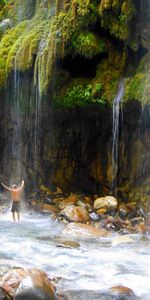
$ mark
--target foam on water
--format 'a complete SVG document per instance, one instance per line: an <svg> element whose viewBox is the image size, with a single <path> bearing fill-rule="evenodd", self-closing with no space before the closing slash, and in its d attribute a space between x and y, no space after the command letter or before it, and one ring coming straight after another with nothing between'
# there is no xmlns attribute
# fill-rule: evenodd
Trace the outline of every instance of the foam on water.
<svg viewBox="0 0 150 300"><path fill-rule="evenodd" d="M0 224L0 260L7 259L16 263L22 264L27 267L35 267L45 271L52 277L58 276L63 278L58 285L58 290L67 289L81 289L106 290L114 285L125 285L132 289L136 295L141 296L143 300L147 300L150 293L150 287L149 283L150 277L150 241L148 240L145 242L140 241L140 235L129 235L133 241L131 244L125 244L114 246L111 244L117 234L113 234L107 238L99 238L90 240L82 238L77 239L80 244L80 248L76 249L71 249L55 247L60 240L64 240L62 233L65 225L59 223L51 219L49 215L31 214L24 214L20 223L13 223L10 218L11 216L8 214L1 216Z"/></svg>

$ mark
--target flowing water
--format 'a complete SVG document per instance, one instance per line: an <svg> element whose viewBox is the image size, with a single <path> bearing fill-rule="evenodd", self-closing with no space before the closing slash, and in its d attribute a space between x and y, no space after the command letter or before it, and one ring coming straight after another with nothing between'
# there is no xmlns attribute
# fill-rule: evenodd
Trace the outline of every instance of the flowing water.
<svg viewBox="0 0 150 300"><path fill-rule="evenodd" d="M120 111L121 101L123 96L124 90L124 82L122 79L119 84L118 91L115 97L113 104L113 125L112 140L113 138L112 145L112 185L111 190L114 191L117 186L118 161L118 157L119 139L119 127L120 115Z"/></svg>
<svg viewBox="0 0 150 300"><path fill-rule="evenodd" d="M76 289L99 290L104 291L115 285L125 285L132 289L137 296L142 300L146 300L150 299L150 240L148 236L143 239L139 234L129 235L133 243L118 245L112 242L118 234L112 234L106 238L95 238L89 239L82 237L79 238L71 236L66 236L62 233L65 225L51 219L49 215L44 215L29 213L23 215L20 223L12 223L9 214L1 216L0 225L0 240L1 244L0 253L0 259L15 265L20 264L29 268L34 267L46 271L51 278L57 276L62 278L57 285L57 289L59 292L66 289ZM60 248L55 245L66 239L80 242L80 247L77 249Z"/></svg>

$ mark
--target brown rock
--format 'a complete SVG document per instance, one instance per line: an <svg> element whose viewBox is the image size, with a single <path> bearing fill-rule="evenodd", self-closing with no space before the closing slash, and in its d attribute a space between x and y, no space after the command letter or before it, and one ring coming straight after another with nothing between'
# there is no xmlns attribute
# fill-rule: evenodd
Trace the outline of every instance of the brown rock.
<svg viewBox="0 0 150 300"><path fill-rule="evenodd" d="M75 194L72 193L68 196L70 197L68 197L59 204L59 207L62 209L69 205L73 205L74 204L79 200L79 196Z"/></svg>
<svg viewBox="0 0 150 300"><path fill-rule="evenodd" d="M69 235L77 236L81 237L80 236L84 238L85 237L94 237L92 236L100 237L104 237L108 235L108 232L104 229L100 229L96 228L91 225L85 224L75 223L71 223L66 226L67 227L63 230L63 234L68 236Z"/></svg>
<svg viewBox="0 0 150 300"><path fill-rule="evenodd" d="M26 299L30 300L31 299L35 299L33 300L39 299L39 294L41 295L40 299L48 300L49 299L55 299L55 290L54 286L50 281L45 273L40 271L40 270L35 269L27 270L23 269L19 268L21 269L12 269L5 274L2 279L0 288L1 287L2 288L5 294L12 298L16 300Z"/></svg>
<svg viewBox="0 0 150 300"><path fill-rule="evenodd" d="M98 210L97 209L97 214L101 215L102 214L106 214L108 210L106 209L108 208L102 208Z"/></svg>
<svg viewBox="0 0 150 300"><path fill-rule="evenodd" d="M50 189L46 186L45 185L41 185L40 188L40 190L46 193L51 194L52 193Z"/></svg>
<svg viewBox="0 0 150 300"><path fill-rule="evenodd" d="M80 246L81 245L77 242L73 241L66 240L68 241L63 241L59 243L56 245L57 247L70 248L70 249L75 248L79 248Z"/></svg>
<svg viewBox="0 0 150 300"><path fill-rule="evenodd" d="M57 187L56 192L58 194L59 194L63 193L62 189L59 187Z"/></svg>
<svg viewBox="0 0 150 300"><path fill-rule="evenodd" d="M86 223L87 222L90 220L90 216L87 210L86 209L86 208L78 206L70 205L68 206L66 206L61 212L61 214L65 216L69 221L78 222Z"/></svg>
<svg viewBox="0 0 150 300"><path fill-rule="evenodd" d="M145 233L149 231L149 228L143 223L139 223L141 224L136 224L135 228L136 232L141 233Z"/></svg>
<svg viewBox="0 0 150 300"><path fill-rule="evenodd" d="M40 206L40 210L43 212L58 213L59 210L58 207L57 207L54 205L42 203Z"/></svg>
<svg viewBox="0 0 150 300"><path fill-rule="evenodd" d="M98 209L106 207L110 209L116 209L118 204L117 199L115 197L111 196L104 196L106 197L101 197L96 199L94 202L94 209Z"/></svg>
<svg viewBox="0 0 150 300"><path fill-rule="evenodd" d="M116 296L122 295L123 296L130 296L128 297L134 296L134 291L133 293L132 289L129 288L124 286L115 286L113 287L112 287L109 289L112 294Z"/></svg>
<svg viewBox="0 0 150 300"><path fill-rule="evenodd" d="M113 239L112 244L113 245L115 246L121 244L129 244L134 242L134 240L130 237L126 235L122 235L124 236L118 236Z"/></svg>

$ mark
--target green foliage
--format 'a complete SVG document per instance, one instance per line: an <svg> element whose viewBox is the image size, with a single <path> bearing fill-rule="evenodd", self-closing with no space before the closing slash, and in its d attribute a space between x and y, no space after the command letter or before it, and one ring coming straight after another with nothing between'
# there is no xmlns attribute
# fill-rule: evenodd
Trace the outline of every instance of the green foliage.
<svg viewBox="0 0 150 300"><path fill-rule="evenodd" d="M93 33L91 32L84 33L84 32L81 33L75 32L71 39L71 44L75 51L77 53L88 58L90 58L99 53L106 52L106 48L104 39L100 40L100 38Z"/></svg>
<svg viewBox="0 0 150 300"><path fill-rule="evenodd" d="M4 6L8 1L6 0L0 0L0 7Z"/></svg>
<svg viewBox="0 0 150 300"><path fill-rule="evenodd" d="M87 105L91 103L95 103L103 105L106 104L106 101L103 96L103 86L99 83L97 83L94 85L89 84L84 87L81 85L73 86L73 87L68 89L65 94L64 97L57 97L54 99L54 103L58 106L72 107L77 106L83 106Z"/></svg>

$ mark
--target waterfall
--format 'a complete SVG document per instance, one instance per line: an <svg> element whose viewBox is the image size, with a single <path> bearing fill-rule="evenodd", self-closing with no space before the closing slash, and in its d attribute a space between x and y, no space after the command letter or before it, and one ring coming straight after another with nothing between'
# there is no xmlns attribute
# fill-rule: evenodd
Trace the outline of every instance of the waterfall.
<svg viewBox="0 0 150 300"><path fill-rule="evenodd" d="M113 193L117 185L118 166L118 156L119 138L119 129L120 113L120 109L121 101L123 97L124 91L124 80L122 79L119 83L118 91L114 99L113 106L113 122L112 139L113 137L112 146L112 179L111 190Z"/></svg>

